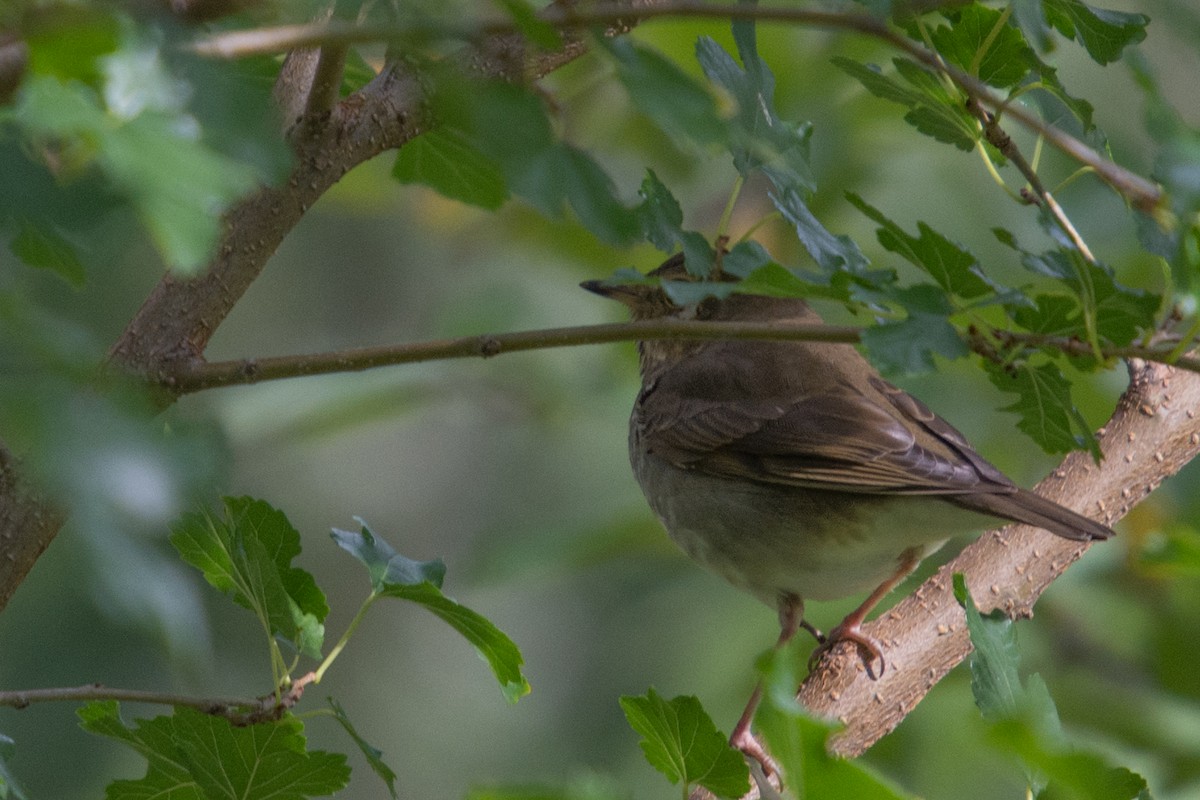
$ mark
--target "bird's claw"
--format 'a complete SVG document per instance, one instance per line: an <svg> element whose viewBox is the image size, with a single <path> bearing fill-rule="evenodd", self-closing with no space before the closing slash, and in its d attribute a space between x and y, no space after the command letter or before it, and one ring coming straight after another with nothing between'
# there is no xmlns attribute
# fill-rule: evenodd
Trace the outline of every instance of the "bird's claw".
<svg viewBox="0 0 1200 800"><path fill-rule="evenodd" d="M821 638L817 647L813 650L808 662L809 672L813 671L825 655L841 642L846 641L853 643L862 659L868 674L872 679L877 679L887 669L881 643L864 632L858 624L846 625L837 625L828 635ZM873 666L877 660L879 665L879 673L874 673Z"/></svg>

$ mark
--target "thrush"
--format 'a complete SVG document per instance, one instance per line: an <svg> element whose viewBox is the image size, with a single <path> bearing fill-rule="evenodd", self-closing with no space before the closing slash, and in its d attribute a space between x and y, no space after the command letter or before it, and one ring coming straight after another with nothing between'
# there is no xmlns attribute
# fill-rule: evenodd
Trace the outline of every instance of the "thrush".
<svg viewBox="0 0 1200 800"><path fill-rule="evenodd" d="M886 668L881 645L860 629L865 617L883 597L951 536L1005 520L1026 523L1076 541L1111 537L1111 529L1018 486L976 452L961 433L910 394L887 382L852 345L795 341L670 339L638 341L641 383L628 428L632 469L649 505L672 538L691 558L779 611L781 646L802 626L814 633L820 643L813 660L841 640L856 644L869 670ZM680 306L669 297L661 281L695 281L677 255L649 274L658 282L585 281L583 288L625 304L637 320L662 318L816 325L823 321L803 300L733 293ZM824 637L803 619L803 599L837 599L869 590L867 599ZM730 741L757 756L762 752L748 732L761 689L757 688ZM725 282L737 279L720 273L711 277Z"/></svg>

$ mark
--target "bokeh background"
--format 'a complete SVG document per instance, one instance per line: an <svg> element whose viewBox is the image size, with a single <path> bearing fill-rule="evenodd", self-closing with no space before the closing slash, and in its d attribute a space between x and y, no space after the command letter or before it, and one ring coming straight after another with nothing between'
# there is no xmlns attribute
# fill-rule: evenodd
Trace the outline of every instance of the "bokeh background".
<svg viewBox="0 0 1200 800"><path fill-rule="evenodd" d="M491 618L521 646L533 692L511 707L472 648L430 614L401 603L377 604L323 684L309 690L302 712L335 696L397 773L401 798L462 798L470 787L502 783L609 783L618 796L646 799L679 796L645 761L616 701L624 693L696 694L725 731L733 724L754 682L753 659L775 640L775 614L686 561L659 530L630 475L625 451L627 415L638 383L632 345L603 345L426 364L212 391L185 398L165 416L170 426L210 431L198 460L221 493L260 496L285 511L304 539L299 565L312 572L330 599L327 640L338 637L368 590L362 568L329 541L330 527L354 528L358 516L409 557L446 560L446 593ZM391 181L387 155L351 173L312 209L215 337L209 359L285 354L621 319L621 311L577 287L624 266L653 267L660 254L609 249L569 222L548 220L516 202L491 215ZM1163 530L1190 530L1200 519L1200 470L1191 466L1133 512L1116 540L1095 548L1039 602L1036 618L1017 626L1026 666L1045 677L1070 732L1148 777L1159 799L1200 795L1200 584L1195 577L1151 570L1141 560ZM0 686L11 688L102 683L204 694L258 695L269 688L269 666L252 617L218 597L194 572L171 561L165 523L129 534L162 558L138 557L77 519L67 526L0 618ZM970 247L998 281L1029 281L989 230L1002 225L1032 243L1042 236L1031 211L1009 200L972 156L920 137L900 120L899 108L872 97L828 62L837 53L885 64L892 54L854 37L766 25L760 46L777 73L781 112L814 122L813 150L820 189L812 207L832 231L851 235L878 264L904 268L876 245L871 224L843 200L844 190L859 194L911 231L919 219ZM596 151L630 200L649 165L682 199L688 227L712 232L733 183L733 168L714 154L679 150L633 112L603 59L587 57L547 78L567 140ZM923 798L992 800L1025 796L1021 769L989 747L961 667L863 760ZM145 765L125 749L81 733L69 705L42 705L18 712L0 708L0 729L18 742L13 767L33 798L99 798L108 780L141 775ZM162 269L128 217L106 220L107 246L95 252L96 274L82 289L0 262L41 304L75 321L98 348L114 340ZM1027 486L1053 466L999 409L1008 402L966 361L923 376L892 376L965 431L989 459ZM1141 124L1142 97L1125 67L1099 68L1068 43L1053 55L1064 84L1091 100L1117 160L1145 175L1154 153ZM1086 176L1057 195L1093 249L1129 284L1161 290L1163 271L1134 247L1132 220L1115 196ZM1200 123L1194 75L1200 70L1200 22L1186 3L1131 3L1154 20L1139 51L1190 124ZM634 32L698 72L690 53L697 34L730 42L721 24L662 21ZM1089 421L1101 425L1125 381L1120 368L1078 389ZM767 212L764 186L745 188L731 227L736 236ZM804 263L793 234L769 224L757 236L783 263ZM347 800L385 797L385 791L356 753ZM344 749L351 745L334 722L318 716L307 723L315 746ZM809 604L810 619L828 628L857 602ZM1074 168L1052 152L1043 153L1050 185ZM822 307L831 321L846 318L842 309ZM126 705L127 719L153 710Z"/></svg>

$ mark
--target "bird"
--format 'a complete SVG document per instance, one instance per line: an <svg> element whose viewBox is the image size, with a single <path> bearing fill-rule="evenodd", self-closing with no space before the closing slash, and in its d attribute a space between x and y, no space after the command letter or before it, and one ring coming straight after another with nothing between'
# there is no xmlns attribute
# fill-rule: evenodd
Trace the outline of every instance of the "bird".
<svg viewBox="0 0 1200 800"><path fill-rule="evenodd" d="M924 559L953 536L1004 521L1025 523L1078 542L1112 537L1112 529L1020 487L979 454L961 433L915 397L886 381L854 345L813 342L675 338L638 341L641 382L629 422L629 456L637 483L670 537L694 560L777 610L780 624L779 648L803 627L819 640L809 665L840 641L854 642L872 679L886 669L882 645L861 629L868 613ZM823 320L803 299L723 291L683 305L672 300L662 282L695 281L679 253L648 274L649 281L591 280L581 287L627 306L634 320L670 319L817 325ZM825 636L804 619L804 599L834 600L866 591L868 598ZM730 736L730 743L771 768L749 729L763 688L759 684ZM716 284L738 281L717 266L707 278Z"/></svg>

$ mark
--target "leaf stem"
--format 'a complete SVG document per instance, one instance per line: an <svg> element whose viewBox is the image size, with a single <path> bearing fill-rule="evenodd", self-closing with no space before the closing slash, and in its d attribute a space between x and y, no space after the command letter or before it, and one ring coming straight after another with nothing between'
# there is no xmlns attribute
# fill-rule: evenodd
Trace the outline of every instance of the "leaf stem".
<svg viewBox="0 0 1200 800"><path fill-rule="evenodd" d="M319 683L325 672L346 646L350 637L363 619L367 610L380 595L373 592L363 603L348 625L344 633L313 674L313 683Z"/></svg>

